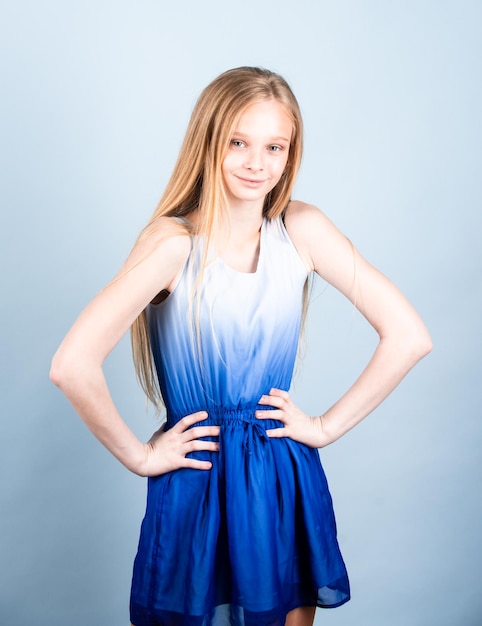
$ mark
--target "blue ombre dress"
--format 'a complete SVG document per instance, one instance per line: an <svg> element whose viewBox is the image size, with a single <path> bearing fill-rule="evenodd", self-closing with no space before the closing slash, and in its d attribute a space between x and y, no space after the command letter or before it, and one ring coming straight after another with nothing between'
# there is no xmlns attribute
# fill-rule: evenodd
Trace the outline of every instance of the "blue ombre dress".
<svg viewBox="0 0 482 626"><path fill-rule="evenodd" d="M181 469L148 480L148 497L134 569L131 600L131 622L136 626L283 626L287 612L299 606L335 607L349 600L349 583L338 545L331 499L317 450L287 438L268 439L265 430L282 425L274 420L257 420L254 415L259 398L273 387L289 390L299 339L303 286L308 274L280 219L263 221L258 266L255 273L240 273L218 259L205 269L199 319L201 348L199 357L190 324L189 303L199 265L200 249L194 245L176 288L162 304L148 306L147 317L154 358L166 407L168 429L187 414L206 409L210 417L201 423L221 425L219 452L195 452L196 457L212 460L212 470Z"/></svg>

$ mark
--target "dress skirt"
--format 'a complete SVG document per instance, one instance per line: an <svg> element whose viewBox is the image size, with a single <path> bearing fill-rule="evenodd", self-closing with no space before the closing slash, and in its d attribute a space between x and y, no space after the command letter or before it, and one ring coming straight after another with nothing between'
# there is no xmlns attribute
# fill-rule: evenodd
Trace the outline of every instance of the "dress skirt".
<svg viewBox="0 0 482 626"><path fill-rule="evenodd" d="M301 606L337 607L347 601L350 595L346 569L338 546L332 501L317 450L286 438L269 438L265 431L281 424L273 420L257 420L254 415L255 408L212 414L202 425L221 424L219 453L197 452L195 458L210 459L213 465L211 470L180 469L149 480L146 514L142 524L138 553L135 560L131 599L131 622L137 626L283 626L288 611Z"/></svg>

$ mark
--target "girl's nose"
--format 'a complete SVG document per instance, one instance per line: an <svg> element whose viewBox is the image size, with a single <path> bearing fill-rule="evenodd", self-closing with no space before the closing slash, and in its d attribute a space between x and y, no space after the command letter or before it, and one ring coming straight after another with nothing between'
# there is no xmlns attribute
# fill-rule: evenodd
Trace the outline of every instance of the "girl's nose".
<svg viewBox="0 0 482 626"><path fill-rule="evenodd" d="M253 171L261 171L264 167L263 159L260 151L256 150L253 150L249 152L245 161L245 167Z"/></svg>

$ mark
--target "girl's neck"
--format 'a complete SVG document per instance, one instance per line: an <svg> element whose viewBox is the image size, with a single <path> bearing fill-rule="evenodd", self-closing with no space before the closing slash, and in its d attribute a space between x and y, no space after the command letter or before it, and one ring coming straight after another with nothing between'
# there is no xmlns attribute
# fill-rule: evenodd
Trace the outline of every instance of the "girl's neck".
<svg viewBox="0 0 482 626"><path fill-rule="evenodd" d="M263 220L262 206L256 206L246 203L241 206L233 206L228 208L229 221L226 227L226 231L225 235L232 241L243 241L257 236L261 228Z"/></svg>
<svg viewBox="0 0 482 626"><path fill-rule="evenodd" d="M256 205L256 206L247 203L240 206L229 206L224 217L213 232L211 232L211 239L225 241L233 235L238 239L242 241L246 238L250 238L260 231L263 220L263 206ZM193 225L193 229L196 230L202 221L198 213L194 212L186 216L189 222Z"/></svg>
<svg viewBox="0 0 482 626"><path fill-rule="evenodd" d="M220 257L227 265L240 272L247 273L252 273L256 272L259 260L262 222L262 216L258 216L258 219L242 219L232 220L229 229L221 235L214 245L215 254Z"/></svg>

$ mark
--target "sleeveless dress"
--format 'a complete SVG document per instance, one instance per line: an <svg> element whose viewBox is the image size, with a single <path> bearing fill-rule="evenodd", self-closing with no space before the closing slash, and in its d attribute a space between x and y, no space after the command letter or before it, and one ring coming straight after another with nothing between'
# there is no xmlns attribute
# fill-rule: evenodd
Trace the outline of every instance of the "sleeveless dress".
<svg viewBox="0 0 482 626"><path fill-rule="evenodd" d="M317 450L286 438L269 439L265 430L283 425L279 421L255 419L259 398L274 388L289 390L299 339L303 288L308 272L290 239L280 218L262 222L258 267L254 274L235 271L218 258L207 266L203 280L199 316L200 340L193 331L189 304L200 261L200 246L193 246L176 288L163 303L146 308L153 355L167 412L167 429L186 415L205 409L209 417L199 425L220 424L219 452L200 451L191 455L212 461L212 470L183 468L148 480L148 498L134 568L130 607L133 626L283 626L288 611L300 606L336 607L350 599L347 572L338 546L331 498Z"/></svg>

